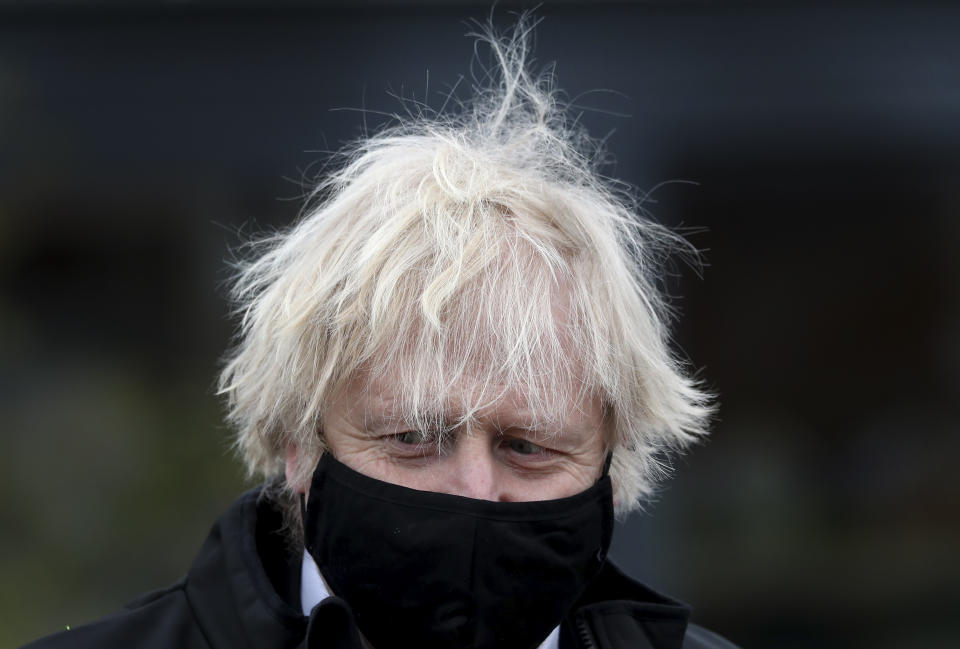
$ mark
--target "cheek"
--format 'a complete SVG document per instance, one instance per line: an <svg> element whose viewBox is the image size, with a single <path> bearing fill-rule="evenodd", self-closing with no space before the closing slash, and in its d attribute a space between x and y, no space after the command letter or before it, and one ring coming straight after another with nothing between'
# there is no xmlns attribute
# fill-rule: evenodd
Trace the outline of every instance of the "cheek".
<svg viewBox="0 0 960 649"><path fill-rule="evenodd" d="M373 445L365 445L361 447L343 449L339 454L334 450L334 455L338 460L352 469L370 478L419 490L432 490L431 485L436 473L428 467L419 464L412 466L399 464L381 449Z"/></svg>
<svg viewBox="0 0 960 649"><path fill-rule="evenodd" d="M573 496L582 492L594 484L595 479L589 472L572 469L564 469L547 475L527 476L513 472L505 472L500 479L501 491L503 499L516 502L531 501L553 500Z"/></svg>

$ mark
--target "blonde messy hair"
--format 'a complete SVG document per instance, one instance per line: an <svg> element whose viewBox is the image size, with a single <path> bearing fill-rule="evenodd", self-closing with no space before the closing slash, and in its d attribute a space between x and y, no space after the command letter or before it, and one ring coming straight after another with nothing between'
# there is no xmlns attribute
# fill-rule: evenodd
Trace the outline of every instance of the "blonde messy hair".
<svg viewBox="0 0 960 649"><path fill-rule="evenodd" d="M219 390L227 397L237 445L251 474L282 480L286 445L298 446L300 462L289 482L304 485L323 449L324 412L340 389L361 372L398 375L400 417L429 426L426 413L437 412L460 380L467 377L483 385L463 419L504 397L503 385L519 389L535 418L548 427L563 405L588 394L599 395L607 407L615 498L620 513L639 507L663 471L662 455L704 434L709 401L669 349L665 325L667 309L655 280L666 253L692 250L682 238L645 218L639 203L597 174L598 147L567 120L549 76L532 77L526 65L529 24L522 20L508 37L483 36L494 56L493 83L450 115L417 115L353 144L315 191L315 204L295 226L256 245L253 257L241 267L232 291L241 320L239 341L220 376Z"/></svg>

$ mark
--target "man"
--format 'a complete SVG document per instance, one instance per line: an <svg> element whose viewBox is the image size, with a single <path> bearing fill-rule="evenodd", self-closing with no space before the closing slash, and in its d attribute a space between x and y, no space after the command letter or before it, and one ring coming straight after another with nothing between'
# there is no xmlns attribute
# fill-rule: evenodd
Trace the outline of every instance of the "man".
<svg viewBox="0 0 960 649"><path fill-rule="evenodd" d="M501 80L452 117L416 118L357 143L318 189L314 207L297 226L266 241L243 268L234 287L242 331L220 379L240 451L250 471L266 478L266 485L245 495L219 520L184 580L145 596L117 614L38 642L31 647L236 648L586 647L671 649L732 646L710 632L686 623L689 609L625 577L606 560L615 514L634 510L654 485L663 451L682 447L703 434L709 401L669 353L660 294L654 289L656 263L664 251L686 244L666 230L639 217L629 199L613 191L594 171L582 134L566 127L545 79L532 79L525 67L524 25L508 41L490 39Z"/></svg>

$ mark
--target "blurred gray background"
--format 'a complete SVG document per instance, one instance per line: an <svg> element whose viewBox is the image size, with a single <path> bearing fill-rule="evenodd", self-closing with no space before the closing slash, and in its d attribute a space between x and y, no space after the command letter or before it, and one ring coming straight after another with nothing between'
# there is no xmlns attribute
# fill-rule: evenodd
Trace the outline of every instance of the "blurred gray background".
<svg viewBox="0 0 960 649"><path fill-rule="evenodd" d="M609 174L652 192L648 207L661 222L688 229L708 261L702 278L680 263L664 281L678 300L677 346L721 398L713 440L677 462L675 476L648 510L619 526L613 553L631 573L694 605L694 618L747 647L946 648L960 643L960 488L955 461L960 450L960 260L960 6L944 3L830 3L548 2L540 4L535 56L542 65L555 61L558 80L593 135L608 138ZM108 612L142 591L174 581L184 572L213 520L245 486L211 385L232 330L224 297L230 251L252 234L291 223L327 152L385 122L380 113L404 110L396 95L438 107L463 73L457 95L467 95L473 50L467 19L486 19L490 7L460 3L294 2L3 2L0 14L0 646L12 646ZM517 4L500 2L495 20L505 26Z"/></svg>

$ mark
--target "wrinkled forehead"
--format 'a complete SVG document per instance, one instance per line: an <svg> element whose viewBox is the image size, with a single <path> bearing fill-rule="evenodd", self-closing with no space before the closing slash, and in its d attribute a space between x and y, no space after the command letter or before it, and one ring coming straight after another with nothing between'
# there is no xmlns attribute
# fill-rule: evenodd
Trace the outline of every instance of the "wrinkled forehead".
<svg viewBox="0 0 960 649"><path fill-rule="evenodd" d="M425 400L419 403L410 399L408 390L401 384L400 373L393 371L378 373L358 371L347 384L338 399L340 406L348 409L353 420L364 424L364 429L388 434L412 428L441 432L455 430L525 431L535 437L571 436L577 439L599 435L606 437L607 417L603 400L594 392L570 393L556 399L557 407L549 412L542 412L542 400L532 399L525 390L517 386L489 384L484 378L467 373L446 388L441 398Z"/></svg>

